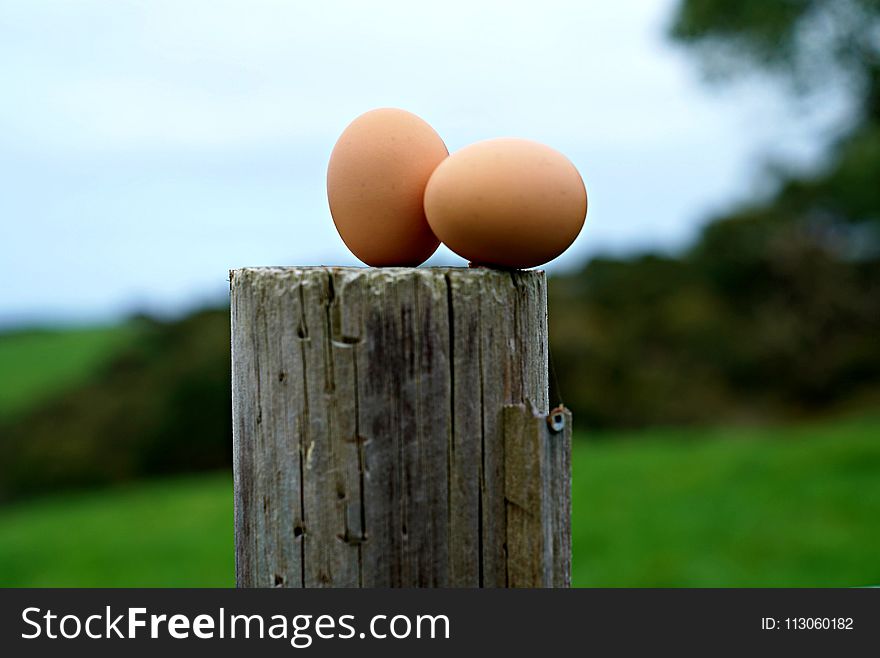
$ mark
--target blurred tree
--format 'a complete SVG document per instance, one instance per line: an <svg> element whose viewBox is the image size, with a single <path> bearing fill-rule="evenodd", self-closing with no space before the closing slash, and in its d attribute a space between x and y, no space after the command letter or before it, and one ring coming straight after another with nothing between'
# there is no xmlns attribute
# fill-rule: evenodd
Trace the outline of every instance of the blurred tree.
<svg viewBox="0 0 880 658"><path fill-rule="evenodd" d="M789 78L803 91L825 90L829 84L846 88L856 98L862 117L876 122L880 112L880 0L739 0L733 3L722 0L683 0L678 7L671 29L671 37L696 49L708 74L723 77L757 68Z"/></svg>
<svg viewBox="0 0 880 658"><path fill-rule="evenodd" d="M711 78L726 80L733 75L757 71L767 72L791 83L796 92L821 97L828 93L846 94L853 110L853 120L841 132L821 172L810 177L782 176L782 185L775 203L785 205L803 220L833 222L869 222L875 226L869 231L849 235L861 244L852 245L860 252L877 249L876 225L880 220L880 0L739 0L735 2L720 0L683 0L678 7L670 32L673 38L692 49Z"/></svg>
<svg viewBox="0 0 880 658"><path fill-rule="evenodd" d="M845 94L853 111L851 120L839 128L820 169L807 176L776 167L777 191L770 197L708 222L695 245L677 258L648 256L622 260L595 259L579 274L551 281L551 338L563 394L581 422L596 425L676 424L774 418L825 411L842 405L865 406L876 400L880 381L880 0L681 0L670 30L673 38L691 49L712 81L727 81L733 76L759 72L774 76L797 93L824 102L829 94Z"/></svg>

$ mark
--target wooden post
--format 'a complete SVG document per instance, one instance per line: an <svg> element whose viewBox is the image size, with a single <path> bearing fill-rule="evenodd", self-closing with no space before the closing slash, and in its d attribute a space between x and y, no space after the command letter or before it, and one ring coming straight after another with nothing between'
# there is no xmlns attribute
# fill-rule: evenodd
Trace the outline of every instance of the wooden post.
<svg viewBox="0 0 880 658"><path fill-rule="evenodd" d="M542 271L509 272L478 268L248 268L231 271L236 568L239 587L569 586L570 561L570 416L556 416L556 431L545 422L548 407L546 285Z"/></svg>

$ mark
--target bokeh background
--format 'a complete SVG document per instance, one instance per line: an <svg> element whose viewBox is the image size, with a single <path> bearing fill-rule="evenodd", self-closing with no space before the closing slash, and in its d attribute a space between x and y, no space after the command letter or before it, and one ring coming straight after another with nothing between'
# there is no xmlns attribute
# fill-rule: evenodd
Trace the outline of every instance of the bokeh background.
<svg viewBox="0 0 880 658"><path fill-rule="evenodd" d="M477 139L509 135L541 140L568 154L584 175L591 202L586 228L573 247L549 266L551 346L558 383L552 394L574 410L574 582L582 586L859 586L880 582L880 0L629 0L617 2L376 2L2 0L0 9L0 263L0 586L230 586L233 579L227 270L244 265L357 264L333 231L323 185L333 141L352 118L376 106L403 106L431 122L453 151ZM442 247L429 264L464 264Z"/></svg>

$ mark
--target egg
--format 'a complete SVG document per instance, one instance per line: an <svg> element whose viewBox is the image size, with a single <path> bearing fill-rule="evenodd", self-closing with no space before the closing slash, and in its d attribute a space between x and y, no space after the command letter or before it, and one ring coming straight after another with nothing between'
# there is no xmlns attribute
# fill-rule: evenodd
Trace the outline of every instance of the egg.
<svg viewBox="0 0 880 658"><path fill-rule="evenodd" d="M575 167L564 155L545 145L525 139L502 138L478 142L455 152L438 165L426 187L424 201L426 217L435 235L454 252L474 263L512 268L527 268L549 262L571 245L583 226L587 210L587 197L583 180Z"/></svg>
<svg viewBox="0 0 880 658"><path fill-rule="evenodd" d="M440 245L428 224L424 212L423 198L427 181L439 163L449 155L443 140L430 125L416 115L400 109L383 108L370 111L358 117L345 129L332 150L327 172L327 193L332 218L343 241L357 258L370 266L416 266L426 260Z"/></svg>

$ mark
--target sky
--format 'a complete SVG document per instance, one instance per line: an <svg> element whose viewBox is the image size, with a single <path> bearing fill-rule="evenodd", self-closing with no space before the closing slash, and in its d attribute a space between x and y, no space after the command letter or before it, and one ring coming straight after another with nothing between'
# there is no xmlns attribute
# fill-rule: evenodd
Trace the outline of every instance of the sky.
<svg viewBox="0 0 880 658"><path fill-rule="evenodd" d="M581 171L590 197L587 223L574 245L547 268L552 272L576 268L592 255L682 248L711 215L748 199L761 188L760 160L769 157L809 161L822 149L817 127L830 118L795 114L771 85L754 82L717 90L704 84L693 56L665 39L675 0L496 2L373 2L250 0L0 0L0 266L0 324L107 322L137 311L171 315L225 299L228 270L242 265L359 265L335 232L326 202L326 165L335 140L353 118L374 107L397 106L418 114L438 130L451 152L480 139L514 135L543 142L565 153ZM465 264L442 247L428 264Z"/></svg>

